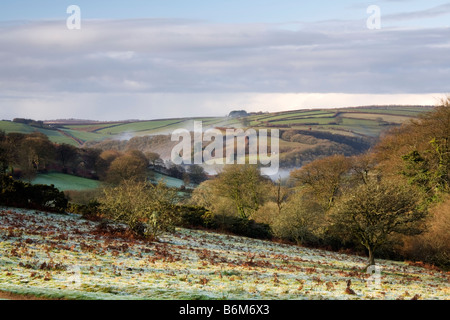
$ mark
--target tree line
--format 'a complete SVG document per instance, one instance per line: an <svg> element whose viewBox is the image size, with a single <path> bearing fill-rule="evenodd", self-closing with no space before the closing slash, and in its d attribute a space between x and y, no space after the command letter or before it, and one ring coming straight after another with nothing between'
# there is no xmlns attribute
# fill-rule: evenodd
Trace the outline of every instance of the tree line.
<svg viewBox="0 0 450 320"><path fill-rule="evenodd" d="M20 179L30 182L35 178L37 174L51 171L65 173L82 177L99 180L109 183L116 184L124 180L145 181L151 174L150 168L159 170L170 176L184 180L186 184L192 183L196 184L204 181L207 177L206 172L199 166L191 166L187 168L168 164L163 161L158 153L150 151L143 152L137 149L129 148L122 151L111 149L104 149L85 147L80 148L66 143L59 144L51 142L47 136L39 132L34 132L29 134L17 133L6 134L0 130L0 174L8 174Z"/></svg>
<svg viewBox="0 0 450 320"><path fill-rule="evenodd" d="M84 177L98 179L106 174L107 169L107 164L100 156L102 151L88 148L80 148L67 144L58 144L52 143L46 135L39 132L35 132L27 134L13 132L6 134L0 130L0 173L5 174L9 174L17 178L22 178L25 180L32 181L38 172L47 172L51 170L72 174Z"/></svg>

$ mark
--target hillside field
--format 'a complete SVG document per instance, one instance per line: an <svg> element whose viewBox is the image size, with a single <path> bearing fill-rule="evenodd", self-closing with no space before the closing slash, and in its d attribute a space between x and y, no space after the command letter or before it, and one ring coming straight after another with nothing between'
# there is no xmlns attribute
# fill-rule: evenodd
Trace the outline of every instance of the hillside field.
<svg viewBox="0 0 450 320"><path fill-rule="evenodd" d="M54 298L79 299L154 299L158 300L235 299L245 300L256 299L276 300L313 299L352 299L375 300L448 299L450 294L449 273L411 263L382 260L377 261L380 272L374 277L363 271L367 258L342 253L338 253L203 231L178 228L174 234L167 234L156 242L143 241L124 236L117 225L115 235L105 232L98 223L85 220L74 214L61 215L10 208L0 208L0 291ZM349 279L354 293L346 289Z"/></svg>
<svg viewBox="0 0 450 320"><path fill-rule="evenodd" d="M106 122L87 120L29 121L22 123L11 121L0 121L0 129L8 133L14 132L25 133L40 132L46 134L51 141L58 144L65 143L84 148L93 148L103 150L118 150L122 152L133 149L144 152L154 152L159 154L162 160L169 161L174 147L179 141L171 141L171 133L178 129L194 130L194 121L201 121L203 130L217 128L223 132L229 128L233 129L240 128L245 130L251 128L258 130L279 130L280 137L279 142L280 168L289 170L300 167L316 159L338 154L349 156L364 153L374 145L381 134L413 119L422 113L432 110L431 106L365 106L334 109L309 109L267 113L260 112L252 113L244 113L239 117L202 117L144 120L133 120Z"/></svg>
<svg viewBox="0 0 450 320"><path fill-rule="evenodd" d="M32 180L32 184L36 184L53 185L61 191L75 190L76 191L86 191L96 189L102 186L102 184L99 180L95 180L56 172L51 173L41 173L37 174L36 178ZM151 177L152 181L156 182L161 181L165 183L168 187L179 188L184 185L183 180L168 176L160 173L152 172Z"/></svg>
<svg viewBox="0 0 450 320"><path fill-rule="evenodd" d="M94 180L67 174L59 173L47 173L45 174L41 173L31 182L34 184L38 184L53 185L61 191L74 190L80 191L94 189L98 188L101 184L98 180Z"/></svg>
<svg viewBox="0 0 450 320"><path fill-rule="evenodd" d="M100 141L107 139L128 139L134 136L169 134L179 128L192 129L193 121L202 121L205 129L211 127L241 127L270 128L274 127L288 129L309 129L355 136L377 136L384 130L390 127L398 125L432 108L423 106L372 106L334 109L298 110L270 113L258 113L239 118L219 117L212 117L180 118L143 121L102 122L82 121L77 122L69 121L43 121L47 125L52 126L55 130L44 129L25 124L8 121L0 121L0 130L4 130L6 133L13 132L29 133L38 131L48 135L51 141L58 143L67 143L78 146L87 142Z"/></svg>

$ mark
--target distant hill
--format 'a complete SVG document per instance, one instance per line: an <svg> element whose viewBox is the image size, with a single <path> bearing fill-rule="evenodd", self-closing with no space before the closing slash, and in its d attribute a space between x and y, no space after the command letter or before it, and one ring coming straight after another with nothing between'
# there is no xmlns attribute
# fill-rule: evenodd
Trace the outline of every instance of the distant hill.
<svg viewBox="0 0 450 320"><path fill-rule="evenodd" d="M432 106L371 105L366 106L330 109L317 109L297 110L269 113L258 112L248 113L244 110L235 110L225 117L203 117L162 119L145 121L141 120L131 120L108 122L75 119L44 121L36 121L30 120L18 122L0 121L0 129L7 133L12 132L30 133L36 131L44 133L54 142L105 149L112 148L123 150L135 148L145 151L151 151L158 152L164 160L170 158L170 152L175 142L170 142L170 134L175 130L181 128L193 130L193 121L202 121L203 129L213 128L242 128L271 129L276 128L280 130L280 158L282 167L297 167L317 158L335 154L353 155L366 151L374 144L381 133L389 129L400 125L424 112L432 110ZM161 136L158 138L150 138L150 136Z"/></svg>

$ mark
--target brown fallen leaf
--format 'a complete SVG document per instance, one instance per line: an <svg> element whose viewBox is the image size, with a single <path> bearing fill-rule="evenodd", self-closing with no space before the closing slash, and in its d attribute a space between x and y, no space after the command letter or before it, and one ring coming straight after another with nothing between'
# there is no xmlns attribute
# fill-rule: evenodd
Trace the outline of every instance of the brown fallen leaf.
<svg viewBox="0 0 450 320"><path fill-rule="evenodd" d="M328 291L330 291L334 290L334 286L333 283L329 281L330 282L326 282L326 286Z"/></svg>
<svg viewBox="0 0 450 320"><path fill-rule="evenodd" d="M350 288L351 284L351 280L348 280L347 283L347 287L345 291L346 294L355 295L357 294Z"/></svg>

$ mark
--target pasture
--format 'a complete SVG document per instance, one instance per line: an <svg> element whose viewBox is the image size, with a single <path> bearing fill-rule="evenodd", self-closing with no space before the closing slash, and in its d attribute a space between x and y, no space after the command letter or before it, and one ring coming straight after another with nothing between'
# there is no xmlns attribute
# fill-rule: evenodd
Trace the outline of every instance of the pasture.
<svg viewBox="0 0 450 320"><path fill-rule="evenodd" d="M38 184L53 185L61 191L74 190L78 191L82 191L99 188L101 184L99 181L80 177L61 173L47 173L45 174L41 173L31 182L34 184Z"/></svg>

